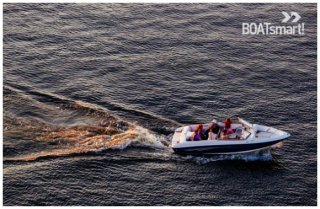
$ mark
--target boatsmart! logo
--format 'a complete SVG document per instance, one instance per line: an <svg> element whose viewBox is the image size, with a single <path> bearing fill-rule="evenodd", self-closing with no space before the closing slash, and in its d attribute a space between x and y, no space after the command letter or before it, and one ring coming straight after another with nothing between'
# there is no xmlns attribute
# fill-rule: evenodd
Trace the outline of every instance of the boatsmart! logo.
<svg viewBox="0 0 320 209"><path fill-rule="evenodd" d="M300 23L299 21L302 17L296 12L292 12L288 13L288 12L283 11L281 12L284 17L281 22L282 24L283 25L270 23L269 22L255 23L256 22L248 23L242 23L242 35L304 35L304 23Z"/></svg>

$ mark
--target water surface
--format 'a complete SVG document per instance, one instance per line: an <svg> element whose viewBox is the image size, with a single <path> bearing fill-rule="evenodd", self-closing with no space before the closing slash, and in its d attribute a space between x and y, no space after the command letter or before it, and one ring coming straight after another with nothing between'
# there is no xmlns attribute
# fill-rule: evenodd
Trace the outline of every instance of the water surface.
<svg viewBox="0 0 320 209"><path fill-rule="evenodd" d="M4 205L316 205L317 183L316 87L317 81L316 4L4 4L3 36L4 78L4 138L3 142L4 162ZM236 113L251 122L271 126L288 132L292 135L280 149L243 155L205 157L179 156L173 154L169 146L173 131L179 126L196 123L206 123L214 117L221 120ZM298 11L306 29L304 36L257 36L241 35L241 22L272 22L280 24L283 17L280 11Z"/></svg>

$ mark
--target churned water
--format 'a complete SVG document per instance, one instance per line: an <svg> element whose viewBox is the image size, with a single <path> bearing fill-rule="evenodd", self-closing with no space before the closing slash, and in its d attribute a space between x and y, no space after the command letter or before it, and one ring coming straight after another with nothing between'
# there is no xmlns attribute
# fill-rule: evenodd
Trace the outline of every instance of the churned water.
<svg viewBox="0 0 320 209"><path fill-rule="evenodd" d="M317 183L317 113L316 109L317 59L317 11L316 4L4 4L3 12L4 102L4 131L3 144L4 166L3 205L316 205ZM179 156L171 152L170 143L173 131L183 124L206 123L214 117L221 120L236 113L251 122L270 126L289 132L292 136L278 149L242 155L203 157ZM298 12L305 27L305 35L242 35L241 23L260 22L281 23L283 17L282 11Z"/></svg>

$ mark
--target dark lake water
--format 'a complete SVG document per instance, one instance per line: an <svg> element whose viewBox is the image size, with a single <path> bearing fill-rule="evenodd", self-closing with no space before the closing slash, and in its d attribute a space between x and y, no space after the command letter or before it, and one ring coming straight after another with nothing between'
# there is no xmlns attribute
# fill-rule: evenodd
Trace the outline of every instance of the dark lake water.
<svg viewBox="0 0 320 209"><path fill-rule="evenodd" d="M317 205L317 4L3 4L4 123L3 152L4 157L3 180L3 205ZM236 113L250 122L274 127L288 132L292 135L280 149L240 155L204 157L178 156L171 152L170 143L173 131L183 124L206 123L214 117L220 120ZM271 22L281 24L283 17L281 11L297 11L301 17L300 22L305 22L305 35L241 35L242 22Z"/></svg>

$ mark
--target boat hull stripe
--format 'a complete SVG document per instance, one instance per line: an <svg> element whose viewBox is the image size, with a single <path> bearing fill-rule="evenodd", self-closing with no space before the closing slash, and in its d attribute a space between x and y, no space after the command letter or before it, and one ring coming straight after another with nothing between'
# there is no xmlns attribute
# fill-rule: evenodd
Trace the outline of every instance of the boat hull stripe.
<svg viewBox="0 0 320 209"><path fill-rule="evenodd" d="M221 145L201 146L193 147L173 148L173 149L176 153L181 154L205 154L224 153L228 153L247 152L253 150L257 150L271 146L283 140L284 139L280 139L280 140L270 142L258 143L254 143L231 145Z"/></svg>

